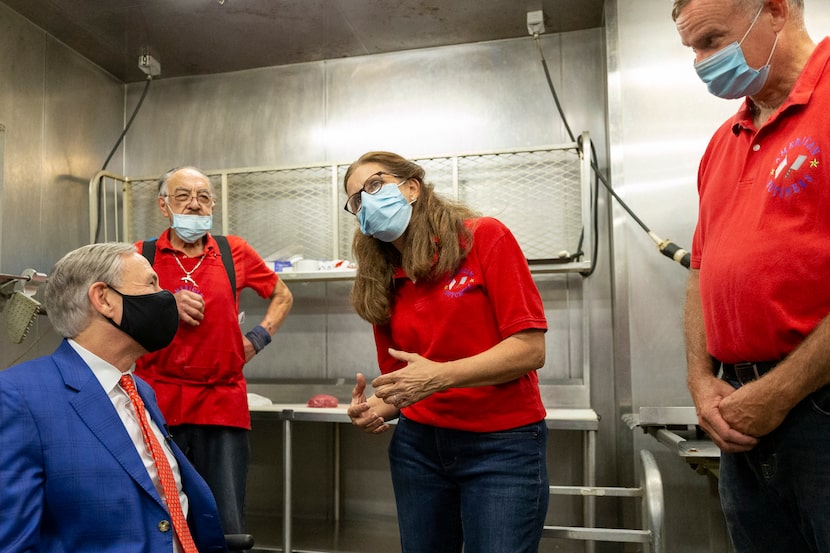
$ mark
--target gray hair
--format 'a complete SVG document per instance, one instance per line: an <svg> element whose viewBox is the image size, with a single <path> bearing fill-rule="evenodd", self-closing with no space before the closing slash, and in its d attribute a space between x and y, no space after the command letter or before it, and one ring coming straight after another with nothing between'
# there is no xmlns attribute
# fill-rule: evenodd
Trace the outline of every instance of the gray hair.
<svg viewBox="0 0 830 553"><path fill-rule="evenodd" d="M200 169L194 166L178 166L169 170L160 177L157 184L158 186L157 192L159 197L162 197L168 193L166 186L169 179L177 172L185 169L197 172L203 176L212 184L209 177L203 173Z"/></svg>
<svg viewBox="0 0 830 553"><path fill-rule="evenodd" d="M122 279L122 270L125 257L138 252L133 244L122 242L110 242L93 244L81 247L68 253L57 262L48 278L44 292L44 303L49 319L57 333L66 338L74 338L89 325L93 312L93 308L88 297L89 288L96 282L103 282L113 286L120 286Z"/></svg>
<svg viewBox="0 0 830 553"><path fill-rule="evenodd" d="M743 8L748 12L755 12L763 4L764 0L732 0L736 6ZM675 21L684 7L692 1L690 0L673 0L672 15L672 19ZM803 14L804 0L787 0L790 6L797 14Z"/></svg>

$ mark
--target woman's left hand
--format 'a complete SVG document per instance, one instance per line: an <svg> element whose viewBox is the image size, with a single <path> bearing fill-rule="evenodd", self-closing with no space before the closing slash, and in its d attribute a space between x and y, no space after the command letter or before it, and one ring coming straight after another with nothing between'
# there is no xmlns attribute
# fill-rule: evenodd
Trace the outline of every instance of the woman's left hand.
<svg viewBox="0 0 830 553"><path fill-rule="evenodd" d="M415 353L405 352L389 348L389 353L397 359L408 363L405 367L384 375L379 376L372 381L375 396L381 399L386 403L401 408L409 406L425 398L438 391L445 389L446 385L440 381L441 376L440 363L431 361Z"/></svg>

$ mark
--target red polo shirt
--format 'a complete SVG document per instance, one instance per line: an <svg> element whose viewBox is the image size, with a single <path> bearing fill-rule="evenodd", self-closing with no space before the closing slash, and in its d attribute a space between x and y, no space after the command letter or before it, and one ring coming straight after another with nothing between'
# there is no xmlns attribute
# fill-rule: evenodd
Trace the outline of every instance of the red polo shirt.
<svg viewBox="0 0 830 553"><path fill-rule="evenodd" d="M749 102L717 131L706 150L699 169L699 219L693 241L691 267L700 269L700 288L708 352L723 362L778 360L788 355L830 311L830 249L830 160L823 153L830 145L830 80L828 62L830 58L830 39L824 39L816 48L786 101L760 129L755 130Z"/></svg>
<svg viewBox="0 0 830 553"><path fill-rule="evenodd" d="M385 374L405 365L387 354L388 347L417 354L438 363L473 356L489 349L511 335L526 329L548 330L541 298L530 273L526 259L512 233L496 219L481 218L467 221L467 225L473 229L473 248L454 275L431 282L413 282L399 269L396 276L391 322L374 328L380 370ZM452 389L434 394L402 410L406 417L418 422L441 427L480 432L504 430L536 422L544 418L546 412L541 400L536 371L531 371L516 380L499 385Z"/></svg>

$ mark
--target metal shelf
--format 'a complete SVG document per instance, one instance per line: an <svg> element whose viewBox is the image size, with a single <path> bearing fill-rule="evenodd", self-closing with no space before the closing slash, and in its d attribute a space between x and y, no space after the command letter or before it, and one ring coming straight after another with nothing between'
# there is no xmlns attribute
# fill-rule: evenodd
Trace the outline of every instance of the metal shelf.
<svg viewBox="0 0 830 553"><path fill-rule="evenodd" d="M341 281L354 280L357 270L351 269L349 270L323 271L305 272L283 271L277 273L282 280L287 281Z"/></svg>
<svg viewBox="0 0 830 553"><path fill-rule="evenodd" d="M280 278L286 282L291 281L301 282L306 281L346 281L353 280L357 274L355 269L328 271L323 270L308 272L284 271L277 272ZM590 269L590 262L584 262L556 263L532 265L530 268L532 274L558 274L580 272L585 271Z"/></svg>

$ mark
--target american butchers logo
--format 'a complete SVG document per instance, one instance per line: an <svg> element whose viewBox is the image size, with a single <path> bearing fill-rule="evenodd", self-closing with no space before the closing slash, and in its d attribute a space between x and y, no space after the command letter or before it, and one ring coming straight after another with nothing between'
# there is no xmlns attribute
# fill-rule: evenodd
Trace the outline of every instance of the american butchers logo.
<svg viewBox="0 0 830 553"><path fill-rule="evenodd" d="M770 172L770 177L766 187L767 191L775 197L788 198L805 190L812 186L814 182L813 172L818 170L821 163L820 159L821 149L812 137L800 137L790 142L784 146L775 161L775 165Z"/></svg>
<svg viewBox="0 0 830 553"><path fill-rule="evenodd" d="M468 290L475 285L476 281L474 274L468 269L462 269L459 272L455 274L445 286L444 291L445 295L455 298L463 295Z"/></svg>

